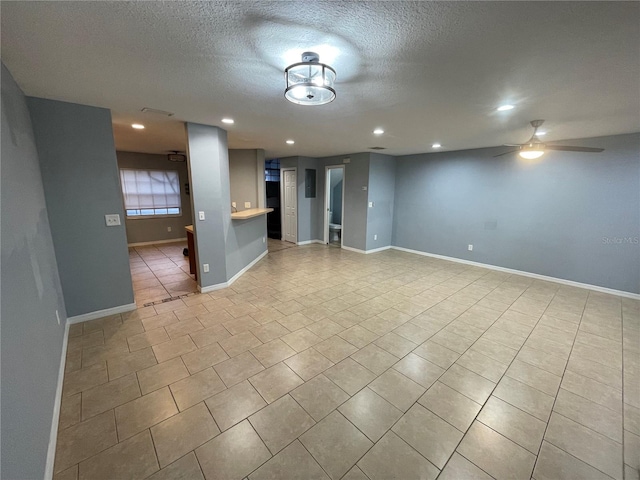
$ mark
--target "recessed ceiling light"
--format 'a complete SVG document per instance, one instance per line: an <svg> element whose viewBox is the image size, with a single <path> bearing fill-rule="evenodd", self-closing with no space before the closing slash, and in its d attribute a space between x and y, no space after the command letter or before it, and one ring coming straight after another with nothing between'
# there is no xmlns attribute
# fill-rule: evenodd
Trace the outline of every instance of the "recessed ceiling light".
<svg viewBox="0 0 640 480"><path fill-rule="evenodd" d="M506 111L511 110L515 108L514 105L506 104L507 105L502 105L497 108L497 111Z"/></svg>
<svg viewBox="0 0 640 480"><path fill-rule="evenodd" d="M547 134L547 132L545 131L537 131L536 134L536 136L543 136Z"/></svg>
<svg viewBox="0 0 640 480"><path fill-rule="evenodd" d="M132 128L137 129L143 129L145 128L144 125L140 124L131 124Z"/></svg>
<svg viewBox="0 0 640 480"><path fill-rule="evenodd" d="M373 132L373 134L378 135L380 135L384 133L384 130L380 128L376 128Z"/></svg>
<svg viewBox="0 0 640 480"><path fill-rule="evenodd" d="M234 124L234 120L230 118L223 118L222 121L223 123L228 124Z"/></svg>
<svg viewBox="0 0 640 480"><path fill-rule="evenodd" d="M432 146L432 148L440 148L443 146L439 143L434 143Z"/></svg>
<svg viewBox="0 0 640 480"><path fill-rule="evenodd" d="M292 145L296 142L293 140L286 140L286 143Z"/></svg>

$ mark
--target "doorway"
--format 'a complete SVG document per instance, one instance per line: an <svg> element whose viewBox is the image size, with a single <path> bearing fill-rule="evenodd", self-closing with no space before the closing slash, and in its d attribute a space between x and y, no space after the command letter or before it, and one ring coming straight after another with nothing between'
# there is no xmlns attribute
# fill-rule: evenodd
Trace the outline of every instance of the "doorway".
<svg viewBox="0 0 640 480"><path fill-rule="evenodd" d="M282 180L281 182L283 194L282 195L283 204L282 213L282 240L293 243L297 243L297 169L281 169L281 176Z"/></svg>
<svg viewBox="0 0 640 480"><path fill-rule="evenodd" d="M344 219L344 176L345 170L343 165L337 166L327 166L325 169L325 205L324 228L324 240L325 244L337 246L342 246Z"/></svg>

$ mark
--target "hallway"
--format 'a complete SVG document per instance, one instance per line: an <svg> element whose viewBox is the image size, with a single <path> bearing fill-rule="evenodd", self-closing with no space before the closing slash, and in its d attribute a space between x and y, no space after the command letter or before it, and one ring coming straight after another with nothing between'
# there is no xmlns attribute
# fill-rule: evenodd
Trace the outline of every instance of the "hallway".
<svg viewBox="0 0 640 480"><path fill-rule="evenodd" d="M189 274L189 266L188 257L183 256L183 249L187 247L186 241L175 242L135 247L129 247L129 259L133 284L135 301L139 307L151 303L174 297L196 292L197 286L194 276Z"/></svg>

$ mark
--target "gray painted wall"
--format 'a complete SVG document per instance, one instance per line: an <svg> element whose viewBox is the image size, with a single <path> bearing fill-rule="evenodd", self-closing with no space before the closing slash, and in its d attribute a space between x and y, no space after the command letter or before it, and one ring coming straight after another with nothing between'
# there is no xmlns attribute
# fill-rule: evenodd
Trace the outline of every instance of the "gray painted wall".
<svg viewBox="0 0 640 480"><path fill-rule="evenodd" d="M192 209L194 217L195 244L199 286L205 287L227 282L225 248L225 240L230 220L229 167L226 131L216 127L192 123L186 123L189 169ZM210 270L207 274L201 270L204 263L209 264ZM205 211L205 221L198 220L199 211Z"/></svg>
<svg viewBox="0 0 640 480"><path fill-rule="evenodd" d="M370 250L390 246L392 239L394 209L395 177L396 159L390 156L374 153L370 154L368 201L374 203L374 207L368 208L366 236L366 249ZM377 235L377 240L374 240L374 235Z"/></svg>
<svg viewBox="0 0 640 480"><path fill-rule="evenodd" d="M539 162L527 163L512 155L494 158L504 147L398 157L395 193L393 245L438 254L636 293L640 293L640 182L640 133L569 141L565 144L601 147L606 149L600 154L565 152L548 152ZM472 253L467 250L467 244L475 245Z"/></svg>
<svg viewBox="0 0 640 480"><path fill-rule="evenodd" d="M181 192L181 215L153 218L137 219L133 218L125 220L127 239L128 243L149 242L185 238L186 234L184 226L193 224L190 199L186 192L185 185L188 181L187 162L169 162L166 155L162 155L117 151L118 167L147 170L173 170L178 172ZM171 232L167 232L167 227L171 227Z"/></svg>
<svg viewBox="0 0 640 480"><path fill-rule="evenodd" d="M52 234L68 316L74 316L134 303L118 170L112 128L110 111L105 109L36 98L28 98L27 102L31 117L41 166L43 183ZM122 226L106 227L104 214L120 214Z"/></svg>
<svg viewBox="0 0 640 480"><path fill-rule="evenodd" d="M2 63L1 99L2 103L1 140L2 173L1 180L2 217L1 268L1 387L2 461L0 478L44 478L66 319L66 315L43 189L39 161L30 119L24 96L6 68ZM59 311L61 326L56 319L55 310Z"/></svg>
<svg viewBox="0 0 640 480"><path fill-rule="evenodd" d="M251 208L258 208L258 189L257 150L239 149L237 150L229 150L229 168L230 194L231 202L236 202L237 210L240 211L245 210L244 202L251 202Z"/></svg>
<svg viewBox="0 0 640 480"><path fill-rule="evenodd" d="M319 179L324 175L324 167L320 167L318 159L307 157L288 157L280 160L280 165L281 169L296 167L297 191L297 221L298 229L297 242L305 242L318 239L322 239L322 227L319 227L317 219L317 209L322 207L324 200L320 184L324 185L324 181ZM316 198L305 198L305 169L316 169ZM283 199L281 199L281 208L284 209Z"/></svg>
<svg viewBox="0 0 640 480"><path fill-rule="evenodd" d="M229 153L227 146L227 132L217 127L191 123L186 123L192 206L194 214L196 257L198 268L198 281L202 288L224 283L254 260L267 249L266 240L267 231L266 215L243 221L232 221L230 204ZM198 211L205 211L205 221L198 221ZM206 262L211 267L208 273L202 272L202 266ZM254 162L257 162L256 150L253 150Z"/></svg>
<svg viewBox="0 0 640 480"><path fill-rule="evenodd" d="M316 210L315 224L318 234L316 238L323 239L324 217L325 167L333 165L345 165L344 180L345 184L344 203L344 213L342 233L343 245L361 250L366 250L367 208L369 177L369 153L356 153L318 159L318 165L318 181L317 190L319 194L319 200ZM350 158L350 162L346 164L342 163L345 158ZM364 191L363 187L368 187Z"/></svg>
<svg viewBox="0 0 640 480"><path fill-rule="evenodd" d="M226 237L226 263L228 280L229 280L263 253L267 250L266 238L267 232L266 214L246 220L231 220L228 233Z"/></svg>

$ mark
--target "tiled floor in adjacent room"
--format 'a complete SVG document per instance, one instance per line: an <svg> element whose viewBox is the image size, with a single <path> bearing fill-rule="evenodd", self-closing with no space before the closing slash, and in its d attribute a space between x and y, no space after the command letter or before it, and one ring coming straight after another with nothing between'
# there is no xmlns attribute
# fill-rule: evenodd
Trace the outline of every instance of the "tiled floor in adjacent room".
<svg viewBox="0 0 640 480"><path fill-rule="evenodd" d="M187 241L177 241L179 242L133 247L129 247L129 258L133 284L135 301L138 306L172 297L178 296L197 291L197 285L194 279L194 275L189 274L189 259L183 255L183 249L187 247Z"/></svg>
<svg viewBox="0 0 640 480"><path fill-rule="evenodd" d="M57 479L273 479L489 479L638 479L640 449L640 302L633 300L392 250L366 256L316 244L271 252L229 288L71 326L55 470Z"/></svg>

